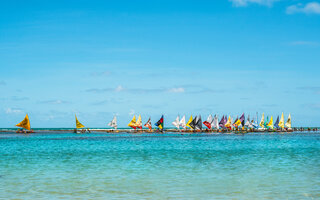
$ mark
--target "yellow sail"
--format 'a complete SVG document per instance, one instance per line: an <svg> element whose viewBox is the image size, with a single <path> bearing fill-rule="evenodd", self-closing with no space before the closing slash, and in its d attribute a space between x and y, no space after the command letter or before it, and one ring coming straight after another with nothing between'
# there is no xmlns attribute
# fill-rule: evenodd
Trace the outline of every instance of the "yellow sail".
<svg viewBox="0 0 320 200"><path fill-rule="evenodd" d="M264 114L263 112L261 120L259 126L260 124L260 127L264 128Z"/></svg>
<svg viewBox="0 0 320 200"><path fill-rule="evenodd" d="M141 116L140 114L136 123L136 127L141 128L142 128L142 121Z"/></svg>
<svg viewBox="0 0 320 200"><path fill-rule="evenodd" d="M26 115L23 121L22 121L15 126L19 127L24 128L28 130L30 130L30 123L29 118L27 113Z"/></svg>
<svg viewBox="0 0 320 200"><path fill-rule="evenodd" d="M291 128L291 116L289 113L288 119L285 125L287 128Z"/></svg>
<svg viewBox="0 0 320 200"><path fill-rule="evenodd" d="M190 126L190 122L191 123L193 119L192 115L191 115L186 125L188 127L191 129L194 129Z"/></svg>
<svg viewBox="0 0 320 200"><path fill-rule="evenodd" d="M128 125L129 127L136 128L136 117L134 114L134 116Z"/></svg>
<svg viewBox="0 0 320 200"><path fill-rule="evenodd" d="M271 118L268 124L266 125L270 128L273 129L274 128L273 121L273 116L271 116Z"/></svg>
<svg viewBox="0 0 320 200"><path fill-rule="evenodd" d="M241 125L241 120L239 118L234 124L234 125L239 126Z"/></svg>
<svg viewBox="0 0 320 200"><path fill-rule="evenodd" d="M231 119L230 114L227 121L227 124L226 122L225 127L231 127L232 122Z"/></svg>
<svg viewBox="0 0 320 200"><path fill-rule="evenodd" d="M280 121L278 125L279 127L283 129L284 127L284 117L283 113L282 113Z"/></svg>
<svg viewBox="0 0 320 200"><path fill-rule="evenodd" d="M79 122L76 115L75 116L76 122L76 126L77 130L79 128L84 128L85 126Z"/></svg>

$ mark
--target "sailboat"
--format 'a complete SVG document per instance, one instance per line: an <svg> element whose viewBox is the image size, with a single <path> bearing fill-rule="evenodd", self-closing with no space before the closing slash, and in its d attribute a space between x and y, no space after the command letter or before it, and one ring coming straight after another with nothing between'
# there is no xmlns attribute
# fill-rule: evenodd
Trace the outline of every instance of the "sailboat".
<svg viewBox="0 0 320 200"><path fill-rule="evenodd" d="M76 115L75 114L76 126L76 130L75 128L76 133L82 133L86 133L84 132L87 130L83 129L82 128L86 127L81 123L78 121L80 120L78 120ZM77 129L81 129L81 131L79 132L77 130Z"/></svg>
<svg viewBox="0 0 320 200"><path fill-rule="evenodd" d="M198 118L197 120L198 117L196 116L189 124L189 125L192 129L193 131L195 129Z"/></svg>
<svg viewBox="0 0 320 200"><path fill-rule="evenodd" d="M263 112L260 123L259 122L259 126L262 127L258 129L260 130L264 130L265 126L263 125L265 124L264 119L264 114Z"/></svg>
<svg viewBox="0 0 320 200"><path fill-rule="evenodd" d="M219 122L218 117L219 116L215 115L211 124L211 128L212 127L215 129L219 129Z"/></svg>
<svg viewBox="0 0 320 200"><path fill-rule="evenodd" d="M175 121L172 122L172 123L179 131L180 127L180 119L178 115L176 119L175 120Z"/></svg>
<svg viewBox="0 0 320 200"><path fill-rule="evenodd" d="M281 129L284 129L284 124L285 126L284 121L284 117L283 113L282 113L280 121L278 125Z"/></svg>
<svg viewBox="0 0 320 200"><path fill-rule="evenodd" d="M202 123L209 129L212 129L212 124L214 119L213 118L211 114L210 114L207 119L207 120Z"/></svg>
<svg viewBox="0 0 320 200"><path fill-rule="evenodd" d="M247 120L244 125L244 126L248 128L251 128L249 127L250 125L250 117L249 114Z"/></svg>
<svg viewBox="0 0 320 200"><path fill-rule="evenodd" d="M179 123L179 127L180 126L184 129L186 129L186 125L185 114L181 119Z"/></svg>
<svg viewBox="0 0 320 200"><path fill-rule="evenodd" d="M142 121L141 116L140 114L137 121L136 122L136 126L135 124L136 128L138 128L142 130Z"/></svg>
<svg viewBox="0 0 320 200"><path fill-rule="evenodd" d="M108 125L108 126L113 127L116 131L117 127L117 119L115 115L114 118L112 120Z"/></svg>
<svg viewBox="0 0 320 200"><path fill-rule="evenodd" d="M162 133L164 130L164 117L162 114L161 118L157 121L158 122L154 124L161 130Z"/></svg>
<svg viewBox="0 0 320 200"><path fill-rule="evenodd" d="M223 115L219 123L219 127L223 128L226 126L224 126L226 122L225 117L224 115Z"/></svg>
<svg viewBox="0 0 320 200"><path fill-rule="evenodd" d="M152 129L151 118L149 117L148 121L143 125L148 128L149 128L149 131L153 130Z"/></svg>
<svg viewBox="0 0 320 200"><path fill-rule="evenodd" d="M201 116L200 114L197 118L197 120L195 124L195 129L200 130L201 132L202 128L202 121Z"/></svg>
<svg viewBox="0 0 320 200"><path fill-rule="evenodd" d="M231 119L230 114L228 118L228 119L225 125L226 128L231 129L232 122Z"/></svg>
<svg viewBox="0 0 320 200"><path fill-rule="evenodd" d="M291 130L292 129L291 124L291 116L289 113L288 119L285 125L288 129L289 130L290 129Z"/></svg>
<svg viewBox="0 0 320 200"><path fill-rule="evenodd" d="M128 125L130 127L134 129L135 131L136 127L136 116L134 115L132 119Z"/></svg>
<svg viewBox="0 0 320 200"><path fill-rule="evenodd" d="M268 124L267 123L267 127L268 127L273 130L274 129L273 120L273 116L272 115Z"/></svg>
<svg viewBox="0 0 320 200"><path fill-rule="evenodd" d="M18 130L15 132L20 133L32 133L35 131L31 130L29 116L28 118L28 114L26 114L25 118L19 123L15 126L20 127L25 129L27 130L20 129L22 130Z"/></svg>
<svg viewBox="0 0 320 200"><path fill-rule="evenodd" d="M186 125L188 127L192 130L193 128L190 124L192 123L193 119L192 115L191 115Z"/></svg>
<svg viewBox="0 0 320 200"><path fill-rule="evenodd" d="M238 128L239 125L241 125L241 122L238 117L237 117L234 122L233 125L235 128Z"/></svg>
<svg viewBox="0 0 320 200"><path fill-rule="evenodd" d="M274 122L274 126L277 130L279 127L279 116L278 116L275 123Z"/></svg>

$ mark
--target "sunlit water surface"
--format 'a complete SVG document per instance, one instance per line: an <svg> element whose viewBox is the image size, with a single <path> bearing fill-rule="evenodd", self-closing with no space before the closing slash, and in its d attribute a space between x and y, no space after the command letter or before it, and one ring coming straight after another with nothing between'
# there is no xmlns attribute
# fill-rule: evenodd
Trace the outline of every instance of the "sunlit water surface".
<svg viewBox="0 0 320 200"><path fill-rule="evenodd" d="M178 198L183 199L320 199L320 134L314 133L308 133L266 134L256 133L244 135L226 134L189 134L185 135L175 134L100 134L47 133L30 135L6 134L0 134L0 199L55 199L59 198L74 199L174 199Z"/></svg>

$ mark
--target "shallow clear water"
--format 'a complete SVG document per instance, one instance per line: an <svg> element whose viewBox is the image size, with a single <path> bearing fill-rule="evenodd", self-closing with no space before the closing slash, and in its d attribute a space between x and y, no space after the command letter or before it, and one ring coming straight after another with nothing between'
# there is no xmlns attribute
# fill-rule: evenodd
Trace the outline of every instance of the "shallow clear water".
<svg viewBox="0 0 320 200"><path fill-rule="evenodd" d="M57 133L55 134L36 134L30 135L0 134L0 198L31 199L55 199L59 198L76 199L118 199L122 198L137 199L284 199L320 199L320 134L314 133L260 134L237 135L227 134L190 134L186 135L172 134L87 134L78 135L70 133L66 134Z"/></svg>

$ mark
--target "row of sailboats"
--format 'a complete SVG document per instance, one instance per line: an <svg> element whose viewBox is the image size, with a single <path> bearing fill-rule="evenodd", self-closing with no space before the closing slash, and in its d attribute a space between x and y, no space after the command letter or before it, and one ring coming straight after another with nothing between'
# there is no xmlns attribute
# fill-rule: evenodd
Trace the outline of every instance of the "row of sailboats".
<svg viewBox="0 0 320 200"><path fill-rule="evenodd" d="M231 116L223 115L220 121L218 115L211 116L211 113L203 123L200 115L193 117L192 114L187 122L185 115L181 118L178 116L171 124L178 130L185 131L189 130L196 131L203 131L203 124L206 128L206 130L243 130L245 129L262 131L267 130L285 130L283 129L292 130L291 121L291 117L290 113L287 120L285 124L283 112L280 117L278 116L274 124L273 119L273 115L265 120L264 112L258 125L257 120L250 120L249 115L246 121L244 113L240 118L232 119ZM142 127L142 119L140 114L137 120L135 114L128 125L128 126L135 130L138 129L142 130L143 126L148 128L151 133L152 127L151 119L150 116L148 120ZM15 125L24 129L16 131L25 133L28 132L33 132L30 127L30 123L29 116L27 115L19 124ZM163 114L160 119L155 124L159 130L164 131L164 119ZM117 123L117 118L115 115L108 125L117 131L118 126ZM84 130L85 126L79 121L75 114L76 125L76 129Z"/></svg>
<svg viewBox="0 0 320 200"><path fill-rule="evenodd" d="M177 116L175 120L172 123L173 126L179 130L203 130L203 124L206 128L206 130L218 130L220 129L233 130L241 128L264 130L269 129L267 130L283 129L288 128L286 129L291 129L291 116L289 113L288 119L286 123L284 121L284 116L282 112L281 118L278 116L274 124L273 120L273 116L271 116L270 121L268 117L265 121L264 113L263 112L260 123L257 122L257 120L250 120L250 116L246 119L243 113L240 118L237 117L234 121L231 116L227 117L226 115L222 116L221 121L217 115L212 116L211 113L203 123L202 120L201 115L194 117L191 115L188 121L186 121L186 116L181 117ZM140 114L137 121L135 115L129 123L128 126L134 129L134 130L138 129L142 130L142 121ZM117 120L115 115L112 120L108 125L113 128L117 130ZM163 115L160 120L155 124L159 129L163 130ZM151 119L150 117L147 122L143 125L151 131L152 130Z"/></svg>

